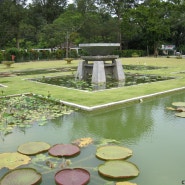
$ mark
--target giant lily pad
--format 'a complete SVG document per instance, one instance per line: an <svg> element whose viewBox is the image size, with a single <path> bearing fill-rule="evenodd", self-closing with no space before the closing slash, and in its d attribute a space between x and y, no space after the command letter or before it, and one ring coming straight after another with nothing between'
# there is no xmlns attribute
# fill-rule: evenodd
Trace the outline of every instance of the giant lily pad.
<svg viewBox="0 0 185 185"><path fill-rule="evenodd" d="M81 152L80 151L80 150L78 146L71 144L57 144L53 146L49 149L48 153L53 156L59 156L57 157L67 156L65 157L73 156Z"/></svg>
<svg viewBox="0 0 185 185"><path fill-rule="evenodd" d="M98 170L100 174L107 177L116 178L123 178L134 177L138 176L139 172L137 166L130 162L123 160L113 160L111 161L107 161L103 164L99 165Z"/></svg>
<svg viewBox="0 0 185 185"><path fill-rule="evenodd" d="M101 159L106 160L124 159L131 156L132 155L132 151L129 149L121 146L115 145L106 145L108 146L99 147L96 152L96 156Z"/></svg>
<svg viewBox="0 0 185 185"><path fill-rule="evenodd" d="M185 118L185 112L181 112L179 113L174 114L179 117Z"/></svg>
<svg viewBox="0 0 185 185"><path fill-rule="evenodd" d="M20 169L16 169L11 171L4 175L0 182L1 185L36 185L40 184L41 180L42 177L40 173L39 173L35 170L31 168L24 168Z"/></svg>
<svg viewBox="0 0 185 185"><path fill-rule="evenodd" d="M172 105L176 107L185 107L185 102L173 102Z"/></svg>
<svg viewBox="0 0 185 185"><path fill-rule="evenodd" d="M19 146L18 148L18 152L19 152L23 154L29 155L33 155L43 152L48 151L48 150L50 147L50 145L44 142L27 142L29 143L25 143Z"/></svg>
<svg viewBox="0 0 185 185"><path fill-rule="evenodd" d="M117 182L116 185L137 185L137 184L125 181L123 182Z"/></svg>
<svg viewBox="0 0 185 185"><path fill-rule="evenodd" d="M87 170L80 168L75 168L73 169L65 169L60 171L56 173L55 177L55 181L57 185L85 185L89 182L90 178L90 174Z"/></svg>
<svg viewBox="0 0 185 185"><path fill-rule="evenodd" d="M4 167L6 167L10 169L13 169L19 166L26 164L28 164L31 159L31 158L25 155L15 152L13 153L1 153L0 156L0 169Z"/></svg>

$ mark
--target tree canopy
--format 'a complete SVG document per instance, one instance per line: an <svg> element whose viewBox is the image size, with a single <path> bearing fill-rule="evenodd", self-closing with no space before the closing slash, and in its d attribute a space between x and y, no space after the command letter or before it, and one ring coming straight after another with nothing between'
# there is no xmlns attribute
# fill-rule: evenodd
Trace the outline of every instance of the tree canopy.
<svg viewBox="0 0 185 185"><path fill-rule="evenodd" d="M185 2L182 0L169 0L165 1L157 0L143 0L145 1L133 0L74 0L73 3L69 4L68 0L32 0L31 4L25 0L2 0L0 3L0 50L12 47L27 49L40 47L41 48L50 48L59 47L67 41L77 45L80 43L91 42L118 42L122 45L120 49L135 49L146 50L150 53L156 54L158 48L163 44L171 44L176 45L177 50L185 52Z"/></svg>

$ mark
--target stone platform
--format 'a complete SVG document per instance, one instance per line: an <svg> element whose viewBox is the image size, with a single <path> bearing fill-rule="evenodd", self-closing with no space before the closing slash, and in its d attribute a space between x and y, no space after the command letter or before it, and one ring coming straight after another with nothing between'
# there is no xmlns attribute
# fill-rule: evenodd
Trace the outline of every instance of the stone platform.
<svg viewBox="0 0 185 185"><path fill-rule="evenodd" d="M76 79L79 80L86 80L89 75L92 75L92 84L97 85L101 84L102 85L106 83L106 75L111 75L112 77L112 79L114 79L119 82L124 82L125 80L125 76L122 65L121 61L119 60L117 55L108 55L106 56L82 56L83 61L80 61L78 67L76 75Z"/></svg>

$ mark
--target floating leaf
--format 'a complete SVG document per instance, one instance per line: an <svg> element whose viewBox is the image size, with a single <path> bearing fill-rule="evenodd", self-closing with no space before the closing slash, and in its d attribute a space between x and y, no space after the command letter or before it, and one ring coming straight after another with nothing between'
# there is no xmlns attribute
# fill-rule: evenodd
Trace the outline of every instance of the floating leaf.
<svg viewBox="0 0 185 185"><path fill-rule="evenodd" d="M176 111L176 109L172 107L166 107L167 111L168 110Z"/></svg>
<svg viewBox="0 0 185 185"><path fill-rule="evenodd" d="M1 153L0 156L0 169L4 167L6 167L10 169L13 169L19 166L26 164L28 164L31 159L31 158L25 155L15 152L13 153Z"/></svg>
<svg viewBox="0 0 185 185"><path fill-rule="evenodd" d="M139 175L139 171L137 167L132 163L127 161L121 160L113 160L111 161L107 161L103 164L99 165L98 170L100 174L107 177L116 178L122 178L135 177Z"/></svg>
<svg viewBox="0 0 185 185"><path fill-rule="evenodd" d="M174 114L179 117L185 118L185 112L181 112L179 113Z"/></svg>
<svg viewBox="0 0 185 185"><path fill-rule="evenodd" d="M57 144L53 146L49 149L48 153L53 156L59 156L57 157L67 156L67 157L75 155L81 152L80 151L80 150L78 146L71 144Z"/></svg>
<svg viewBox="0 0 185 185"><path fill-rule="evenodd" d="M16 169L11 171L4 175L0 182L1 185L36 185L40 184L41 180L42 177L40 173L39 173L35 170L31 168L23 168L19 169Z"/></svg>
<svg viewBox="0 0 185 185"><path fill-rule="evenodd" d="M176 107L185 107L185 102L173 102L172 105Z"/></svg>
<svg viewBox="0 0 185 185"><path fill-rule="evenodd" d="M137 185L137 184L129 182L125 182L127 181L123 182L117 182L116 185Z"/></svg>
<svg viewBox="0 0 185 185"><path fill-rule="evenodd" d="M124 159L131 156L132 154L132 150L129 149L121 146L113 145L106 145L108 146L99 147L96 152L96 156L101 159L106 160Z"/></svg>
<svg viewBox="0 0 185 185"><path fill-rule="evenodd" d="M87 138L81 138L74 141L72 143L80 147L85 147L92 143L93 141L93 139L89 137Z"/></svg>
<svg viewBox="0 0 185 185"><path fill-rule="evenodd" d="M43 142L27 142L29 143L25 143L19 146L18 148L18 152L22 153L23 154L29 155L33 155L43 152L47 151L50 147L51 146L47 143Z"/></svg>
<svg viewBox="0 0 185 185"><path fill-rule="evenodd" d="M56 173L55 178L55 180L56 184L61 185L85 185L89 182L90 178L90 174L87 170L80 168L76 168L72 169L65 169L60 171Z"/></svg>

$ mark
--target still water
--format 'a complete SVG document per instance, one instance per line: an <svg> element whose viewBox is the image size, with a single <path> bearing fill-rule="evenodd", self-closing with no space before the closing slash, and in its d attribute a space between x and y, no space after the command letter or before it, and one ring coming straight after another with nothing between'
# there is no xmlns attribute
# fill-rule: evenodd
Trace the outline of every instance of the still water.
<svg viewBox="0 0 185 185"><path fill-rule="evenodd" d="M59 143L71 143L73 140L84 137L90 137L94 139L94 144L82 149L80 155L70 159L72 163L71 167L82 167L88 170L91 174L91 179L88 185L114 185L116 180L100 177L97 171L97 166L105 162L96 158L95 155L97 145L106 139L116 140L122 145L129 148L133 151L133 156L128 159L127 160L132 162L138 166L140 173L138 177L129 179L130 182L136 183L139 185L180 185L185 183L185 118L176 117L173 111L167 110L165 108L171 106L171 102L181 101L185 101L185 93L182 92L171 95L165 96L161 98L157 98L132 105L120 107L117 109L96 113L75 112L70 115L66 115L48 122L45 126L40 126L36 123L30 128L25 130L15 129L13 133L5 137L0 139L0 153L5 152L15 152L20 144L31 141L44 141L52 145ZM41 172L45 171L41 185L55 185L54 178L55 171L53 170L49 171L44 169L41 166L36 169ZM3 169L0 172L0 177L7 171Z"/></svg>

